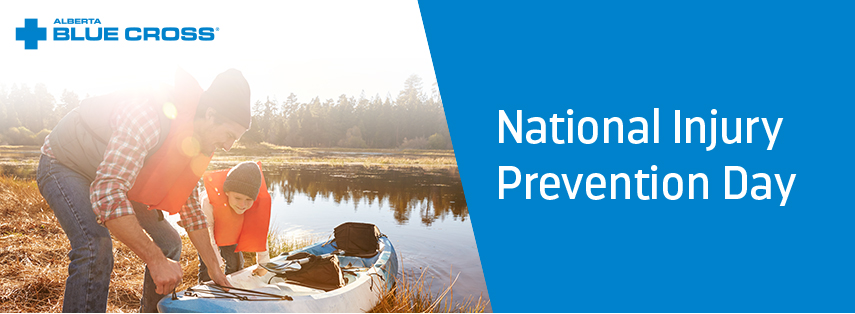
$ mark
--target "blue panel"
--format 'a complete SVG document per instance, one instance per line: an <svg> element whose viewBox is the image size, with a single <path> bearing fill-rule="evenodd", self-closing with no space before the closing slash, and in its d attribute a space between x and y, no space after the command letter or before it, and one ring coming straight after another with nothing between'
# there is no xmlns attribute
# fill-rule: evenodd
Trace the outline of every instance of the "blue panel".
<svg viewBox="0 0 855 314"><path fill-rule="evenodd" d="M852 3L741 2L494 2L485 3L424 1L420 6L494 310L505 312L853 312L855 289L852 187L852 115L855 110L855 80ZM593 117L600 127L597 142L553 143L550 117L566 118L557 128L558 138L567 141L567 117L575 118L574 135L582 117ZM686 182L690 174L704 173L709 180L708 199L702 199L700 185L691 200L685 182L680 199L666 200L661 182L668 173L676 173ZM642 144L630 144L626 138L632 117L644 117L652 128L654 108L659 108L659 142ZM616 199L611 199L611 185L591 191L606 197L595 201L587 194L585 178L599 172L609 181L611 174L626 173L630 179L630 199L624 199L623 182L618 185ZM695 134L691 144L675 142L674 111L681 110L681 119L698 116L706 121L706 144ZM548 201L540 195L540 177L547 173L566 174L573 184L578 174L584 175L574 200L563 187L546 191L560 197ZM498 198L499 166L515 166L523 175L539 174L532 182L531 199L526 199L525 176L518 188L505 190L505 199ZM748 175L746 194L742 199L725 199L725 166L742 166ZM515 124L517 110L523 110L523 143L515 143L505 129L506 143L498 143L499 110L504 110ZM754 124L752 144L747 143L747 118L767 118L773 129L778 118L784 118L772 150L762 122ZM547 123L546 144L527 144L525 133L538 126L524 122L531 117L542 117ZM750 176L762 172L771 176L771 199L754 200L750 189L764 181ZM620 117L624 124L624 143L617 143L616 126L612 127L610 143L604 143L604 118ZM741 119L741 144L723 144L721 130L723 118L728 120L728 136L734 137L736 118ZM657 174L657 199L641 200L639 194L651 196L651 179L642 180L640 193L634 174ZM796 173L785 207L774 174L780 174L784 184ZM708 151L711 119L717 119L717 146ZM731 193L739 193L741 176L734 175ZM518 287L530 283L537 295L525 294ZM668 192L676 195L677 179L671 179ZM590 137L593 128L587 123L584 135Z"/></svg>

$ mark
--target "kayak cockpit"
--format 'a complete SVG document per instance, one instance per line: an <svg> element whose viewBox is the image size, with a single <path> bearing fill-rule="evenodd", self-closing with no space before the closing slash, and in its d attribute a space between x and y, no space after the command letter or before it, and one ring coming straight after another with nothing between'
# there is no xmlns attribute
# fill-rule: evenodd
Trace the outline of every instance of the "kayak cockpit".
<svg viewBox="0 0 855 314"><path fill-rule="evenodd" d="M268 272L263 276L252 275L252 271L258 266L254 266L229 275L229 281L233 286L239 288L284 296L285 295L294 296L320 294L328 291L307 286L292 282L286 282L285 278L276 277L274 273ZM348 285L356 281L360 274L346 271L342 273L345 281L345 286L337 289L345 288Z"/></svg>

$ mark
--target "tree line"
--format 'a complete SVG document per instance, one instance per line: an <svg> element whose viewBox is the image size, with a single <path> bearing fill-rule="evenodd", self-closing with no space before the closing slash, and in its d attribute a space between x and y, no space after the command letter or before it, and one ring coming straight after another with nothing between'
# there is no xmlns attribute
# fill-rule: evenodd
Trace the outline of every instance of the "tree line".
<svg viewBox="0 0 855 314"><path fill-rule="evenodd" d="M421 77L412 75L404 83L404 87L394 99L389 94L384 99L379 95L369 98L363 94L358 97L348 96L343 94L337 99L329 99L322 101L317 97L303 103L292 93L282 102L272 99L256 102L253 106L253 127L244 137L247 142L264 142L295 147L403 148L421 148L442 149L451 148L446 119L436 84L432 86L430 95L424 94Z"/></svg>
<svg viewBox="0 0 855 314"><path fill-rule="evenodd" d="M263 101L257 101L252 106L252 127L240 141L247 144L266 142L273 144L297 147L395 148L420 149L448 149L452 148L441 99L436 83L432 84L429 94L424 91L422 79L415 74L405 80L403 88L394 99L389 93L384 99L379 94L369 98L363 93L357 97L343 94L336 99L321 100L318 96L302 103L293 92L283 101L268 97ZM9 88L0 85L0 144L23 145L39 145L63 116L80 104L81 97L72 91L65 90L58 99L48 92L47 87L40 83L31 88L24 84L14 84Z"/></svg>
<svg viewBox="0 0 855 314"><path fill-rule="evenodd" d="M53 95L48 92L47 88L44 84L38 83L31 89L25 84L13 84L10 89L6 86L0 86L0 144L25 145L40 145L49 132L63 116L79 105L80 97L72 91L64 90L58 101Z"/></svg>

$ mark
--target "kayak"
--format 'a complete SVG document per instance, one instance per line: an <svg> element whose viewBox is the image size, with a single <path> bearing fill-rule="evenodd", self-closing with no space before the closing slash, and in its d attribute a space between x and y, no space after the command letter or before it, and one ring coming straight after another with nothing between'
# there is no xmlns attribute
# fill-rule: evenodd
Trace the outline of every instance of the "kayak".
<svg viewBox="0 0 855 314"><path fill-rule="evenodd" d="M397 255L391 243L385 235L378 238L379 252L371 257L349 256L343 254L335 248L335 241L318 243L272 258L265 268L274 265L287 266L294 262L287 260L289 256L303 252L319 256L327 256L336 255L344 280L344 286L333 290L325 290L293 282L277 276L271 271L262 276L253 275L256 265L238 271L227 276L232 289L225 289L211 283L199 285L163 298L157 305L159 312L246 313L304 312L367 312L379 302L381 294L395 286L398 270Z"/></svg>

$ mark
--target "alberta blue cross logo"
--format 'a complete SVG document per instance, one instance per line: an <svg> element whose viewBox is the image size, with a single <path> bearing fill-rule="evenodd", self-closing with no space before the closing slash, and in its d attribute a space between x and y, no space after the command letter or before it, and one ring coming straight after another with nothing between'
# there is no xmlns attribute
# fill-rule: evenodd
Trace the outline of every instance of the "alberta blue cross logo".
<svg viewBox="0 0 855 314"><path fill-rule="evenodd" d="M16 28L16 41L24 41L25 45L25 49L30 50L34 50L38 49L38 41L43 41L47 40L47 28L43 27L38 27L38 19L25 19L25 23L24 27L20 27Z"/></svg>
<svg viewBox="0 0 855 314"><path fill-rule="evenodd" d="M218 27L129 27L122 28L109 26L103 27L99 18L56 18L52 30L52 41L75 42L79 41L92 42L102 41L106 42L123 40L131 42L140 41L146 42L151 41L181 41L185 42L200 41L213 41L215 37L215 32L220 31ZM16 27L16 41L24 41L25 50L38 50L38 41L48 41L48 27L39 27L37 18L26 18L24 27ZM75 25L86 25L77 27Z"/></svg>

